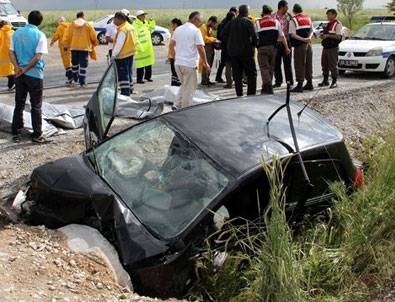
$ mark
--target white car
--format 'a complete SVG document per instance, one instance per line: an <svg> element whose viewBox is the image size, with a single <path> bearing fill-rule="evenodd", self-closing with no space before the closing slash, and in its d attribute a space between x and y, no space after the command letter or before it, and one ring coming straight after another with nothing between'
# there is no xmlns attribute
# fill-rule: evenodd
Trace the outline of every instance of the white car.
<svg viewBox="0 0 395 302"><path fill-rule="evenodd" d="M6 0L0 0L0 19L7 21L11 24L14 30L23 27L27 24L27 20L23 17L11 2L12 1Z"/></svg>
<svg viewBox="0 0 395 302"><path fill-rule="evenodd" d="M347 71L380 72L385 75L385 77L390 78L395 76L395 23L391 23L374 23L366 25L356 32L347 40L342 42L339 46L339 73L343 74Z"/></svg>
<svg viewBox="0 0 395 302"><path fill-rule="evenodd" d="M106 30L106 26L112 22L113 22L114 14L112 14L101 18L94 22L93 25L96 31L98 40L102 44L107 44L105 36ZM171 35L169 30L165 28L157 25L154 31L151 36L153 45L157 46L162 44L162 43L166 42L170 39ZM132 22L137 18L134 16L130 16Z"/></svg>
<svg viewBox="0 0 395 302"><path fill-rule="evenodd" d="M327 21L313 21L313 25L314 37L318 39L323 31L324 31L324 27L330 22ZM341 35L342 33L343 38L348 38L350 35L350 31L347 27L343 26Z"/></svg>

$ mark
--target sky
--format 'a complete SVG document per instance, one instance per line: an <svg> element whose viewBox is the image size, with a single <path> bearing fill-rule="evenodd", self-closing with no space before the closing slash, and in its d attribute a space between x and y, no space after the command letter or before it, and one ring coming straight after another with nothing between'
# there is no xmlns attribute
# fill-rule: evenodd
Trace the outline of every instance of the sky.
<svg viewBox="0 0 395 302"><path fill-rule="evenodd" d="M14 5L20 10L25 10L38 9L45 10L96 9L111 9L128 8L132 7L133 9L160 8L226 8L231 6L240 4L243 0L30 0L13 0ZM336 7L336 0L288 0L291 5L297 2L306 8L315 8ZM278 1L276 0L246 0L243 2L249 4L253 7L260 7L264 4L275 6ZM389 0L365 0L365 8L383 8Z"/></svg>

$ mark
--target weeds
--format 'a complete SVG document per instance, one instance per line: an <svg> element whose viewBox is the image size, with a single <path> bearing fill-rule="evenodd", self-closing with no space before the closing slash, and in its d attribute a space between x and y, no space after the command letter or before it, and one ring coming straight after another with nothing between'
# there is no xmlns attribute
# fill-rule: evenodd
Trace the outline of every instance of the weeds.
<svg viewBox="0 0 395 302"><path fill-rule="evenodd" d="M395 137L387 137L387 142L379 144L374 151L366 153L369 169L367 177L368 181L364 189L350 196L346 194L343 184L335 183L331 187L336 196L336 203L325 217L316 218L313 222L306 223L304 232L294 236L287 223L284 208L284 188L282 184L283 166L275 159L270 166L264 165L271 186L270 205L263 218L264 224L248 222L244 226L232 227L226 231L230 238L236 238L238 249L233 253L228 249L229 255L223 267L213 275L213 268L209 263L212 255L199 262L202 292L201 299L209 297L211 301L271 301L275 302L290 301L359 301L366 300L369 292L382 285L386 279L395 279Z"/></svg>

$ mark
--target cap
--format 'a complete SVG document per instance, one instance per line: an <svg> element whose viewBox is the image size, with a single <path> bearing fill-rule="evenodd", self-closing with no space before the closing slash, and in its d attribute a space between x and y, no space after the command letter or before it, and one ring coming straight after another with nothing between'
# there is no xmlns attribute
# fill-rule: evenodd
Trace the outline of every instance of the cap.
<svg viewBox="0 0 395 302"><path fill-rule="evenodd" d="M138 10L136 13L136 17L143 15L147 15L147 13L146 13L142 10Z"/></svg>
<svg viewBox="0 0 395 302"><path fill-rule="evenodd" d="M269 5L263 5L262 10L262 14L266 15L271 14L273 10L272 9Z"/></svg>
<svg viewBox="0 0 395 302"><path fill-rule="evenodd" d="M293 11L296 13L302 13L303 11L302 7L300 6L302 5L296 4L293 6Z"/></svg>
<svg viewBox="0 0 395 302"><path fill-rule="evenodd" d="M130 16L130 14L129 10L125 9L122 9L121 11L124 15L129 16Z"/></svg>

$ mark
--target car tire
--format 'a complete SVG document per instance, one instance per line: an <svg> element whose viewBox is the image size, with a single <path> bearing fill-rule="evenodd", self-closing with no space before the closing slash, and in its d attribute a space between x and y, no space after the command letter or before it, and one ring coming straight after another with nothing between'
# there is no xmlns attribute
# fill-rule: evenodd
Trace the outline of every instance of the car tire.
<svg viewBox="0 0 395 302"><path fill-rule="evenodd" d="M103 44L107 44L106 37L105 38L105 34L106 33L102 32L98 34L97 38L100 44L105 45Z"/></svg>
<svg viewBox="0 0 395 302"><path fill-rule="evenodd" d="M154 46L158 46L159 45L163 42L163 38L161 34L157 33L153 33L152 36L152 42Z"/></svg>
<svg viewBox="0 0 395 302"><path fill-rule="evenodd" d="M387 61L384 73L385 78L393 78L395 75L395 57L393 56L391 56Z"/></svg>
<svg viewBox="0 0 395 302"><path fill-rule="evenodd" d="M344 76L346 72L346 70L340 70L338 71L340 76Z"/></svg>

